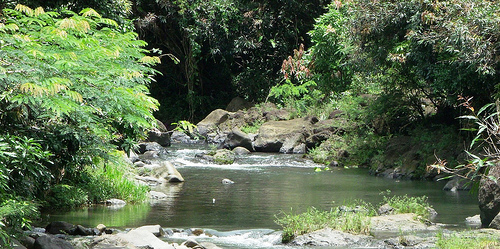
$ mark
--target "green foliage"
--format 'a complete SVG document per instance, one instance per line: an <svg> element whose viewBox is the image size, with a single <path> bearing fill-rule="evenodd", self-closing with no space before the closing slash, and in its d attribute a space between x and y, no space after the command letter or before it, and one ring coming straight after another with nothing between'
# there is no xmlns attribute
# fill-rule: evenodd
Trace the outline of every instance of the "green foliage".
<svg viewBox="0 0 500 249"><path fill-rule="evenodd" d="M191 138L198 139L203 137L198 133L196 125L190 122L185 120L181 120L176 123L173 123L171 124L177 126L173 129L176 131L182 132L191 137Z"/></svg>
<svg viewBox="0 0 500 249"><path fill-rule="evenodd" d="M438 239L436 244L437 248L446 249L458 249L479 248L483 249L492 248L496 248L500 246L500 242L493 235L483 234L471 232L463 232L459 233L448 234L440 233L437 235Z"/></svg>
<svg viewBox="0 0 500 249"><path fill-rule="evenodd" d="M80 185L87 191L89 200L94 203L100 203L111 198L117 198L129 202L140 202L146 199L149 187L145 185L138 185L131 177L132 168L127 163L116 158L113 161L105 164L100 164L94 167L86 167L82 177L82 179L87 179Z"/></svg>
<svg viewBox="0 0 500 249"><path fill-rule="evenodd" d="M85 205L89 203L89 198L85 191L78 187L68 185L64 184L60 184L58 185L54 185L50 190L52 195L48 198L48 202L51 208L56 208L60 209L73 208Z"/></svg>
<svg viewBox="0 0 500 249"><path fill-rule="evenodd" d="M322 92L327 93L331 91L340 92L348 90L351 83L352 71L348 63L348 57L351 52L352 46L349 39L348 32L348 17L346 12L346 8L342 8L339 2L335 1L328 6L328 12L317 19L313 29L309 32L313 45L309 50L309 56L311 63L312 73L314 74L314 78Z"/></svg>
<svg viewBox="0 0 500 249"><path fill-rule="evenodd" d="M393 197L384 196L383 203L381 204L387 204L394 208L395 213L413 213L425 219L428 219L430 214L429 209L431 207L426 196L414 197L405 195L403 196L391 196Z"/></svg>
<svg viewBox="0 0 500 249"><path fill-rule="evenodd" d="M56 183L64 179L64 174L71 175L85 165L92 164L98 158L108 158L107 151L130 141L144 137L146 129L151 128L155 123L152 112L157 109L158 102L149 96L147 87L155 71L149 67L159 62L159 57L145 56L146 50L142 49L146 43L137 39L137 33L120 31L115 21L101 17L98 13L91 9L84 9L78 14L71 11L53 12L46 12L41 8L34 9L18 4L15 9L4 9L0 29L0 82L0 125L3 131L17 136L38 139L39 148L54 154L50 158L53 164L40 160L33 164L28 163L29 158L22 159L21 165L32 165L41 173L51 172Z"/></svg>
<svg viewBox="0 0 500 249"><path fill-rule="evenodd" d="M49 169L45 165L51 165L50 157L52 154L41 147L40 142L30 138L6 135L0 137L0 196L4 196L9 195L13 192L21 196L29 198L33 198L44 193L53 177Z"/></svg>
<svg viewBox="0 0 500 249"><path fill-rule="evenodd" d="M318 210L314 207L308 208L306 212L299 214L287 213L283 212L279 215L276 216L275 222L279 225L283 227L282 241L285 243L290 241L297 236L325 228L327 227L355 234L369 234L369 225L370 221L369 217L375 214L373 207L369 204L361 201L356 201L351 204L345 205L340 208L333 208L329 211L324 211Z"/></svg>
<svg viewBox="0 0 500 249"><path fill-rule="evenodd" d="M15 237L21 231L25 229L30 229L32 220L38 217L39 213L38 212L37 205L32 202L26 201L22 201L14 199L5 199L0 204L0 246L4 247L8 245L10 240L10 236L14 235Z"/></svg>
<svg viewBox="0 0 500 249"><path fill-rule="evenodd" d="M249 134L253 134L258 133L258 131L264 122L264 120L256 120L256 121L250 124L246 124L246 125L240 128L242 132Z"/></svg>

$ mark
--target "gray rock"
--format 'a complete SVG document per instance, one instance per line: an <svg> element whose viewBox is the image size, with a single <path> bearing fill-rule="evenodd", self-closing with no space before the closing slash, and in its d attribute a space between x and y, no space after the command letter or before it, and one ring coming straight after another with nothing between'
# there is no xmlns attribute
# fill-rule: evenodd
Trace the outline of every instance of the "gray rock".
<svg viewBox="0 0 500 249"><path fill-rule="evenodd" d="M415 232L436 231L438 228L435 226L430 226L420 221L416 220L416 215L411 213L404 214L396 214L383 216L379 216L371 217L370 224L370 229L371 233L375 235L379 233L383 233L387 234L392 233L396 235L404 233Z"/></svg>
<svg viewBox="0 0 500 249"><path fill-rule="evenodd" d="M436 248L436 244L437 238L435 237L420 237L413 235L403 235L405 236L400 236L391 238L384 240L384 241L387 246L387 247L394 248Z"/></svg>
<svg viewBox="0 0 500 249"><path fill-rule="evenodd" d="M160 145L159 143L155 142L143 142L138 145L137 152L139 154L143 154L148 151L157 151L161 153L166 153L166 152L165 148Z"/></svg>
<svg viewBox="0 0 500 249"><path fill-rule="evenodd" d="M394 214L394 210L395 211L393 207L388 204L385 204L380 207L379 208L377 211L378 215L389 215Z"/></svg>
<svg viewBox="0 0 500 249"><path fill-rule="evenodd" d="M151 176L135 176L134 178L139 181L144 183L147 185L151 186L155 186L163 184L165 181L165 179L161 179Z"/></svg>
<svg viewBox="0 0 500 249"><path fill-rule="evenodd" d="M190 248L200 247L200 244L196 241L192 239L189 239L185 241L180 245L183 246Z"/></svg>
<svg viewBox="0 0 500 249"><path fill-rule="evenodd" d="M46 231L46 233L53 234L68 234L73 235L75 232L76 226L70 223L62 221L53 221L47 225L45 229Z"/></svg>
<svg viewBox="0 0 500 249"><path fill-rule="evenodd" d="M169 132L161 132L158 130L148 131L148 136L146 140L148 142L155 142L164 147L169 146L171 145L170 136L171 138L171 133Z"/></svg>
<svg viewBox="0 0 500 249"><path fill-rule="evenodd" d="M46 235L48 236L41 236L36 239L34 245L34 249L74 249L74 248L71 243L62 239L52 236Z"/></svg>
<svg viewBox="0 0 500 249"><path fill-rule="evenodd" d="M465 219L465 223L468 227L477 228L481 227L481 219L479 214L477 215L473 215L475 216L468 217Z"/></svg>
<svg viewBox="0 0 500 249"><path fill-rule="evenodd" d="M10 241L9 245L11 249L27 249L27 247L25 246L19 241L13 238L11 238ZM34 240L33 243L34 245Z"/></svg>
<svg viewBox="0 0 500 249"><path fill-rule="evenodd" d="M117 234L116 236L121 239L139 248L143 248L164 249L175 249L173 246L161 240L152 233L148 231L139 229L134 229L126 233Z"/></svg>
<svg viewBox="0 0 500 249"><path fill-rule="evenodd" d="M208 116L197 124L197 129L199 134L205 137L208 137L210 132L211 133L215 131L216 131L218 125L222 123L228 119L230 113L227 111L220 109L213 110Z"/></svg>
<svg viewBox="0 0 500 249"><path fill-rule="evenodd" d="M105 201L105 204L109 206L122 206L126 205L126 202L122 200L114 198L110 199L109 199Z"/></svg>
<svg viewBox="0 0 500 249"><path fill-rule="evenodd" d="M232 150L236 155L246 155L251 153L248 149L241 147L237 147Z"/></svg>
<svg viewBox="0 0 500 249"><path fill-rule="evenodd" d="M484 228L489 227L489 226L493 219L497 216L500 211L500 185L487 177L483 177L480 182L478 193L478 198L480 211L481 225ZM494 165L496 166L490 168L488 176L500 179L500 169L499 165Z"/></svg>
<svg viewBox="0 0 500 249"><path fill-rule="evenodd" d="M245 133L241 131L238 127L234 127L229 134L228 134L223 146L225 148L231 149L231 150L237 147L241 147L245 148L250 151L253 151L254 149L253 147L251 138Z"/></svg>
<svg viewBox="0 0 500 249"><path fill-rule="evenodd" d="M443 188L443 190L448 191L468 190L472 189L471 188L471 184L472 184L470 180L465 179L455 176L453 178L449 180Z"/></svg>
<svg viewBox="0 0 500 249"><path fill-rule="evenodd" d="M371 244L373 240L371 236L363 235L355 235L343 232L338 230L334 230L329 228L325 228L320 230L303 235L297 236L291 243L292 245L303 246L312 246L345 247L360 247L367 246Z"/></svg>
<svg viewBox="0 0 500 249"><path fill-rule="evenodd" d="M146 231L150 233L151 233L157 237L160 237L165 235L165 233L161 226L159 225L149 225L145 226L142 226L135 229L135 230L139 230Z"/></svg>
<svg viewBox="0 0 500 249"><path fill-rule="evenodd" d="M305 138L307 134L311 132L311 127L312 123L310 118L302 118L300 119L296 119L284 121L270 121L265 123L260 127L258 135L254 143L254 147L256 151L267 152L276 152L289 153L293 152L293 148L301 143L305 143Z"/></svg>
<svg viewBox="0 0 500 249"><path fill-rule="evenodd" d="M239 97L236 97L232 99L228 105L227 104L226 110L230 112L235 112L241 110L247 109L253 107L253 103L249 102L243 98Z"/></svg>
<svg viewBox="0 0 500 249"><path fill-rule="evenodd" d="M159 168L155 169L154 172L155 176L165 179L168 182L183 182L185 181L181 174L180 174L172 163L167 161L162 161Z"/></svg>
<svg viewBox="0 0 500 249"><path fill-rule="evenodd" d="M210 242L203 242L199 243L202 248L207 249L221 249L221 248L214 244Z"/></svg>

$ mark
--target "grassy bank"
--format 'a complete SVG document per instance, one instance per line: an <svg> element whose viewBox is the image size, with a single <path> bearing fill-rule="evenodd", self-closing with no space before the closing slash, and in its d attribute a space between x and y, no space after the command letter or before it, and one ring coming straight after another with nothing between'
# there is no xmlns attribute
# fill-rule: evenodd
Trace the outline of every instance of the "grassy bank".
<svg viewBox="0 0 500 249"><path fill-rule="evenodd" d="M292 241L297 236L325 228L330 228L353 234L370 234L370 217L377 215L376 210L372 204L357 200L351 203L338 206L333 206L330 210L322 211L312 207L303 213L295 214L291 211L290 213L283 212L276 216L276 223L281 226L283 230L282 241L285 243ZM400 196L386 197L381 205L388 204L394 208L393 213L414 213L421 217L427 218L429 215L429 206L426 197L410 197L406 195Z"/></svg>

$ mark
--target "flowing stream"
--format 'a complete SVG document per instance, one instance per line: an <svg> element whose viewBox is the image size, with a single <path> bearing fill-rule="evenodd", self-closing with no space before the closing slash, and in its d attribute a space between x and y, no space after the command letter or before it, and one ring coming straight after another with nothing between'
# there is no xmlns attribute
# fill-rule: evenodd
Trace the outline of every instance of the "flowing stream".
<svg viewBox="0 0 500 249"><path fill-rule="evenodd" d="M168 148L169 154L163 159L173 162L185 179L184 183L167 185L162 187L154 187L153 190L166 193L170 198L137 205L127 205L119 210L101 206L94 206L61 213L45 214L45 221L61 220L89 227L94 227L101 223L109 227L130 228L159 223L163 228L201 228L217 236L210 237L201 235L197 240L207 240L224 248L283 248L277 244L280 240L279 226L274 222L275 216L283 212L301 213L311 206L321 210L329 210L333 204L340 205L347 201L358 199L377 205L382 202L384 192L390 191L391 195L427 196L430 203L439 214L434 221L459 229L465 228L465 218L479 213L476 196L466 191L452 192L443 191L444 182L413 181L386 179L369 175L366 169L352 169L336 168L330 171L315 172L316 164L297 155L253 153L247 156L239 156L234 165L213 165L197 160L194 155L210 149L199 145L174 145ZM180 231L167 239L171 242L181 242L190 236L186 233ZM231 179L235 184L225 185L220 182L225 178Z"/></svg>

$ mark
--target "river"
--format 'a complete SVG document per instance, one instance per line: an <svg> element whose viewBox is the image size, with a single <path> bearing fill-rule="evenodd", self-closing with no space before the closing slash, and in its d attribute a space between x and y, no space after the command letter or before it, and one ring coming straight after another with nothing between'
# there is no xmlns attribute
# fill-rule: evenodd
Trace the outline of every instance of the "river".
<svg viewBox="0 0 500 249"><path fill-rule="evenodd" d="M297 155L254 153L247 156L240 156L233 165L214 165L196 160L194 155L210 148L198 145L174 145L168 148L170 154L161 160L171 160L185 179L184 183L152 188L168 194L169 198L136 205L128 205L119 209L97 206L83 208L61 213L45 214L44 221L61 220L89 227L94 227L101 223L109 227L128 228L151 224L159 224L165 228L177 228L182 229L193 228L214 229L213 233L219 233L217 239L205 238L225 248L255 248L282 247L273 245L279 242L279 226L274 223L275 216L283 212L301 213L311 206L328 211L333 205L341 205L346 202L358 199L377 205L383 201L383 194L389 191L391 195L427 196L430 203L439 214L434 221L447 224L449 228L465 229L465 218L479 213L476 196L468 192L451 192L443 191L444 182L396 180L370 176L366 169L356 169L336 168L329 171L315 172L316 164ZM184 239L188 236L183 233L177 233L170 239L174 241ZM220 182L225 178L231 179L235 184L225 185Z"/></svg>

